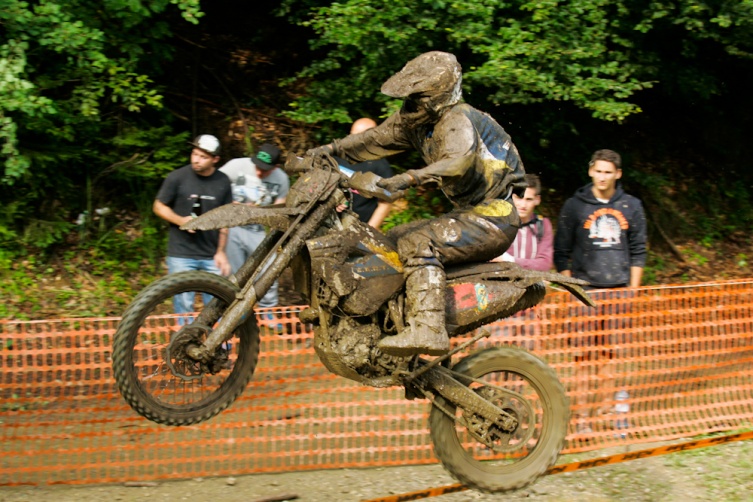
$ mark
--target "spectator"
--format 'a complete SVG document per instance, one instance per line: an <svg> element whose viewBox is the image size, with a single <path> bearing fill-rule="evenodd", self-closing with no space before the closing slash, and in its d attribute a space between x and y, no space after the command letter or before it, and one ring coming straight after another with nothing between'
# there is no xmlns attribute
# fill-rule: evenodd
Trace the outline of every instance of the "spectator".
<svg viewBox="0 0 753 502"><path fill-rule="evenodd" d="M516 263L526 269L545 271L551 270L553 266L553 228L550 220L535 214L535 209L541 202L541 185L539 177L533 174L525 174L525 180L528 185L522 198L513 193L513 201L521 220L521 227L511 247L502 255L493 259L494 262L508 261Z"/></svg>
<svg viewBox="0 0 753 502"><path fill-rule="evenodd" d="M593 289L604 290L594 293L595 300L613 300L600 307L600 318L595 330L607 332L587 340L577 338L571 343L584 349L575 358L576 384L581 388L576 394L576 403L580 409L588 395L595 398L599 407L606 399L589 388L589 381L600 381L605 388L613 387L612 362L617 335L626 327L625 321L615 314L625 314L617 310L615 301L630 294L622 288L639 288L646 259L646 225L644 212L640 200L625 193L618 182L622 175L621 158L617 152L607 149L595 151L589 163L589 174L593 182L577 190L574 196L566 201L560 213L554 247L554 260L557 270L563 274L588 281ZM579 410L578 432L587 433L591 430L585 420L593 408ZM588 374L590 367L600 374L591 379ZM589 364L583 362L600 360L604 362Z"/></svg>
<svg viewBox="0 0 753 502"><path fill-rule="evenodd" d="M225 251L227 239L227 230L196 231L183 231L179 227L194 218L207 211L232 202L231 185L227 176L215 168L220 159L220 142L215 136L204 134L197 137L190 143L193 147L190 158L191 163L170 173L162 184L153 205L153 210L156 215L169 223L167 263L169 274L190 270L203 270L222 275L230 275L230 265ZM194 312L194 293L184 293L173 297L174 311L178 313ZM211 296L204 294L204 303L208 302Z"/></svg>
<svg viewBox="0 0 753 502"><path fill-rule="evenodd" d="M541 202L541 185L540 178L533 174L526 174L524 178L528 186L522 197L512 194L513 201L521 220L521 226L513 243L505 253L490 261L497 262L513 262L527 269L542 271L550 271L553 266L553 228L550 220L535 214L535 209ZM513 337L516 343L526 347L530 350L535 350L535 328L537 324L536 314L533 308L513 315L517 322L512 323L502 320L490 327L493 339L500 337ZM525 337L525 340L519 340L518 337Z"/></svg>
<svg viewBox="0 0 753 502"><path fill-rule="evenodd" d="M273 144L268 143L261 146L255 156L232 159L219 169L229 177L232 184L234 202L257 206L284 203L290 186L288 175L277 167L281 150ZM262 225L253 224L240 227L231 227L229 235L227 253L232 272L236 273L265 237L266 231ZM273 307L278 305L278 282L277 280L257 305L260 307Z"/></svg>
<svg viewBox="0 0 753 502"><path fill-rule="evenodd" d="M352 210L358 214L360 220L378 229L390 212L392 208L392 204L388 202L379 200L375 198L367 198L358 194L354 194L352 204ZM383 178L389 178L395 174L386 159L380 159L351 164L345 160L338 157L337 159L341 166L347 167L357 172L372 172ZM377 126L376 122L369 118L360 118L353 123L351 127L350 134L357 134Z"/></svg>

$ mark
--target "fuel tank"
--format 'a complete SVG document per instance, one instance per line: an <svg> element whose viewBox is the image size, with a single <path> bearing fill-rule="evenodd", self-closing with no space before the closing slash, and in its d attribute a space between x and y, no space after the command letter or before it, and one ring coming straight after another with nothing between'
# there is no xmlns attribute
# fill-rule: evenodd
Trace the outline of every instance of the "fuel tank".
<svg viewBox="0 0 753 502"><path fill-rule="evenodd" d="M359 220L354 216L343 217L344 228L307 241L306 245L311 257L312 274L326 284L335 295L340 298L338 305L347 315L369 315L375 312L391 297L400 291L404 285L403 266L399 259L394 242L373 228Z"/></svg>

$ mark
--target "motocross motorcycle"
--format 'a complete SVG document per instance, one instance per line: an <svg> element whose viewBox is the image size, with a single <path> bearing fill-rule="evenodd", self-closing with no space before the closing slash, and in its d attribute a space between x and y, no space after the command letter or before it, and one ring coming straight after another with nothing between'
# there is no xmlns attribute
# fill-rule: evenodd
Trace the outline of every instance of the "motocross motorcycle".
<svg viewBox="0 0 753 502"><path fill-rule="evenodd" d="M477 328L538 304L545 296L544 280L560 285L587 305L594 305L581 287L587 283L558 274L525 270L511 263L472 263L446 268L446 328L451 337L471 332L446 355L434 358L389 356L376 346L381 337L394 335L404 327L405 282L395 243L377 230L361 222L353 212L336 210L348 201L352 191L392 201L404 194L390 194L376 185L380 178L372 173L353 173L339 166L331 156L295 158L284 167L289 174L299 176L291 188L284 205L261 207L231 204L207 212L181 228L199 231L257 223L271 228L268 236L230 280L207 272L189 271L165 276L143 289L126 309L115 335L112 355L114 375L122 395L133 409L153 422L171 425L190 425L210 419L233 403L253 376L259 352L259 329L253 307L288 266L292 268L296 289L309 304L299 315L300 321L313 327L315 352L327 369L338 375L374 387L403 386L407 399L424 398L430 402L429 428L436 455L452 476L472 489L484 492L502 492L522 488L546 472L555 462L564 443L569 417L568 396L553 370L535 355L514 346L488 347L468 354L473 344L489 334ZM196 291L212 297L193 317L181 319L177 325L166 321L173 295Z"/></svg>

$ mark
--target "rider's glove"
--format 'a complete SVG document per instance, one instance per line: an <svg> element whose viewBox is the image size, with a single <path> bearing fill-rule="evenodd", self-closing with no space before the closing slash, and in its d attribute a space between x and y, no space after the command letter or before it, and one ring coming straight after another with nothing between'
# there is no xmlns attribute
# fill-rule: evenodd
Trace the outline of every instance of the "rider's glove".
<svg viewBox="0 0 753 502"><path fill-rule="evenodd" d="M407 172L389 178L380 180L376 185L391 193L396 193L406 189L417 184L416 178Z"/></svg>
<svg viewBox="0 0 753 502"><path fill-rule="evenodd" d="M324 155L324 154L331 155L334 153L334 144L327 144L310 149L306 151L306 156L312 157Z"/></svg>

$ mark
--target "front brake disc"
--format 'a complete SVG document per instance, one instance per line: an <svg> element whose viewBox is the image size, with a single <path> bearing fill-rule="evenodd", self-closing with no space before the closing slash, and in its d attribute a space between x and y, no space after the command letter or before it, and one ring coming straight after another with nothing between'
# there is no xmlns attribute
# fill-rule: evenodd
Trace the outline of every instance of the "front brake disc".
<svg viewBox="0 0 753 502"><path fill-rule="evenodd" d="M196 346L201 345L203 339L210 333L211 329L206 326L193 324L184 327L172 336L171 340L166 349L165 356L165 362L173 375L186 381L189 381L201 378L209 370L208 366L189 357L186 349L191 345Z"/></svg>

